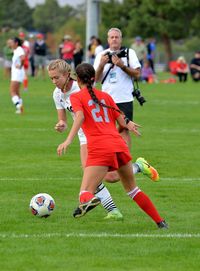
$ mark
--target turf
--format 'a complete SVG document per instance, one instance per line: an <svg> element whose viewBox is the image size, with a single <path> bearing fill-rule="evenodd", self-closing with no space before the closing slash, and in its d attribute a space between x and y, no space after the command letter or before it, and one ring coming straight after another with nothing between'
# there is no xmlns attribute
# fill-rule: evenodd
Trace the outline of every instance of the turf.
<svg viewBox="0 0 200 271"><path fill-rule="evenodd" d="M138 185L148 194L170 226L168 230L158 230L156 226L125 194L120 183L107 185L118 207L124 215L124 221L106 221L102 219L106 214L102 207L98 207L82 218L77 220L72 217L72 213L78 202L78 196L82 173L80 164L78 139L71 145L65 156L59 158L56 154L56 147L64 140L66 134L57 134L53 128L56 122L56 112L52 99L53 86L49 80L36 79L30 78L29 92L22 92L26 112L22 115L16 115L9 96L9 81L4 79L1 74L0 109L0 150L1 155L0 166L0 189L1 193L0 202L0 270L5 271L47 270L54 271L74 270L87 271L113 270L118 271L124 270L151 271L200 270L200 243L199 192L200 185L199 166L200 147L199 149L200 115L200 85L192 82L171 84L140 84L141 91L147 101L142 107L135 101L134 120L142 125L140 138L133 137L132 155L134 160L140 156L145 157L160 171L161 181L157 183L153 183L145 177L137 175ZM56 208L52 216L46 219L39 219L31 214L28 207L31 197L40 192L46 192L54 197L56 202ZM69 115L69 127L72 120Z"/></svg>

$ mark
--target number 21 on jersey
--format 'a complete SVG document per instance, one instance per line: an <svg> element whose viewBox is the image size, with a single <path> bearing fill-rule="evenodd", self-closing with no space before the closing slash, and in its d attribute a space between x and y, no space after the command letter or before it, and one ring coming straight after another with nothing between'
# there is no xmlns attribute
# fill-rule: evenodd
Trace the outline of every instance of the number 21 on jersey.
<svg viewBox="0 0 200 271"><path fill-rule="evenodd" d="M108 109L106 107L102 107L103 109L103 116L99 116L97 115L100 111L100 106L92 100L89 100L88 103L89 106L91 106L95 105L95 107L91 110L92 116L95 122L108 122L106 123L110 122L109 118L108 117ZM100 102L105 104L105 100L102 99Z"/></svg>

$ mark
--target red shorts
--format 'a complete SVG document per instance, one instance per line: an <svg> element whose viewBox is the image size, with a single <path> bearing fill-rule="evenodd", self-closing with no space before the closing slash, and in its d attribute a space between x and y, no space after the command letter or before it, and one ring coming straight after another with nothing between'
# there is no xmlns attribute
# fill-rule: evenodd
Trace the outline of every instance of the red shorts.
<svg viewBox="0 0 200 271"><path fill-rule="evenodd" d="M103 153L103 154L96 153L96 156L95 153L89 154L88 152L88 159L87 157L86 167L91 166L107 166L109 167L109 171L117 170L118 169L122 166L127 164L128 162L132 160L132 158L129 152L130 151L124 152L106 153L107 154Z"/></svg>

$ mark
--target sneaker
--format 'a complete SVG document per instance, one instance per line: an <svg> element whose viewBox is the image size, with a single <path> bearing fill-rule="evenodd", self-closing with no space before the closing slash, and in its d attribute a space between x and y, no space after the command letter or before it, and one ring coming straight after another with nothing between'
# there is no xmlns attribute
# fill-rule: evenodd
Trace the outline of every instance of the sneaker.
<svg viewBox="0 0 200 271"><path fill-rule="evenodd" d="M16 107L16 114L22 114L24 111L23 105L22 104L18 104Z"/></svg>
<svg viewBox="0 0 200 271"><path fill-rule="evenodd" d="M117 209L115 209L109 212L108 213L106 217L103 218L106 220L123 220L123 216L119 210Z"/></svg>
<svg viewBox="0 0 200 271"><path fill-rule="evenodd" d="M164 219L163 221L162 221L158 223L157 224L158 228L163 229L168 229L168 225Z"/></svg>
<svg viewBox="0 0 200 271"><path fill-rule="evenodd" d="M143 174L147 176L153 181L159 181L159 175L156 169L151 166L144 158L138 158L135 163L139 166L140 170Z"/></svg>
<svg viewBox="0 0 200 271"><path fill-rule="evenodd" d="M74 217L77 218L84 216L87 212L91 210L101 203L100 199L96 197L93 197L90 201L80 204L79 207L76 208L73 214Z"/></svg>

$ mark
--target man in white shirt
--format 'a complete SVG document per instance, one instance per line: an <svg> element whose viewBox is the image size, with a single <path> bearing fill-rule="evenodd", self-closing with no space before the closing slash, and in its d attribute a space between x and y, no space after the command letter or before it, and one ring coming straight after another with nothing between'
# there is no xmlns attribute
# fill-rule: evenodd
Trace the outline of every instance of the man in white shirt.
<svg viewBox="0 0 200 271"><path fill-rule="evenodd" d="M133 49L122 49L120 57L119 54L121 48L122 42L122 34L119 28L111 28L108 32L108 40L109 48L99 53L96 57L94 63L94 67L96 71L96 81L102 82L102 90L110 94L120 109L125 113L126 117L132 120L133 118L133 94L132 96L133 88L133 78L138 79L140 76L141 70L141 66L137 57ZM127 142L130 148L131 146L131 140L130 135L128 130L124 129L121 133L124 138Z"/></svg>

